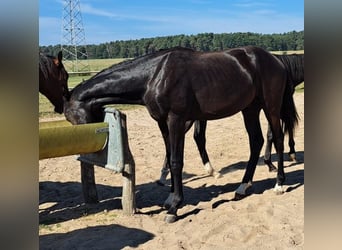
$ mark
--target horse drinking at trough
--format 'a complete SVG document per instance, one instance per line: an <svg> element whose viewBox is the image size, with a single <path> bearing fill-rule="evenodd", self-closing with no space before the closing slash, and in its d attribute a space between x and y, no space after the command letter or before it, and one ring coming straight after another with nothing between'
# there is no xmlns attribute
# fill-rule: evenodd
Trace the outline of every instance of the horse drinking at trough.
<svg viewBox="0 0 342 250"><path fill-rule="evenodd" d="M304 81L304 54L300 54L282 55L272 54L276 57L283 63L287 73L287 84L292 88L294 94L294 88L298 85ZM206 139L205 137L207 122L206 120L202 121L194 121L194 134L193 136L200 153L201 158L206 172L210 175L215 175L213 176L218 177L221 175L215 171L210 162L206 148ZM270 171L276 171L276 168L273 164L271 160L272 136L271 126L268 126L266 148L265 146L264 162L268 167ZM291 160L295 160L295 144L294 139L293 130L289 130L288 135L289 139L288 144L290 148L289 155ZM167 176L169 173L169 167L165 161L161 171L160 179L156 182L161 185L165 185ZM298 116L296 110L294 110L296 117L295 123L297 123Z"/></svg>
<svg viewBox="0 0 342 250"><path fill-rule="evenodd" d="M68 98L69 92L67 83L68 79L68 74L64 67L62 63L62 53L61 50L58 54L57 58L49 55L45 55L41 53L39 55L39 92L46 96L50 102L55 106L54 111L61 114L63 111L63 104L64 102L63 97Z"/></svg>
<svg viewBox="0 0 342 250"><path fill-rule="evenodd" d="M205 53L179 47L161 51L118 64L104 70L73 89L70 97L64 106L64 114L71 123L78 124L103 121L103 105L122 103L141 104L146 106L152 118L157 121L165 143L167 164L171 167L171 187L170 194L164 205L168 210L165 220L170 223L177 219L177 211L183 201L183 192L182 175L185 131L187 126L197 120L207 120L218 119L230 116L242 111L245 125L249 136L250 156L242 182L236 191L236 196L242 196L246 194L246 189L252 185L252 181L256 166L264 140L262 135L259 118L259 114L262 108L272 129L273 139L278 156L278 171L275 189L276 193L283 193L282 186L285 180L283 161L283 133L280 120L284 122L286 131L293 130L296 118L293 112L295 108L292 95L292 89L286 84L287 74L284 65L270 53L260 48L252 46L248 46L220 52L211 52Z"/></svg>

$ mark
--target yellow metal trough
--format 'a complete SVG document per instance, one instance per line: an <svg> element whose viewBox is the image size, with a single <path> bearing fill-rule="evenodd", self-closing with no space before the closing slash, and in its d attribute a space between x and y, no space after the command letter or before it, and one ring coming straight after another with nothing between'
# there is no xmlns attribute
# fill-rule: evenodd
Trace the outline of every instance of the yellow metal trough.
<svg viewBox="0 0 342 250"><path fill-rule="evenodd" d="M108 124L107 122L76 125L72 125L66 121L57 121L53 122L41 122L39 125L39 159L43 159L57 157L79 154L93 153L103 149L106 144L108 133Z"/></svg>

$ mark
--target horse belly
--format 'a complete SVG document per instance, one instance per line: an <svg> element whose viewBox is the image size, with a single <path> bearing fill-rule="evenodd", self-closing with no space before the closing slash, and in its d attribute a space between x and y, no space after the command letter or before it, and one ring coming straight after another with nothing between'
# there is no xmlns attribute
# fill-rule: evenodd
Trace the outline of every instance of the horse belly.
<svg viewBox="0 0 342 250"><path fill-rule="evenodd" d="M197 95L197 100L199 104L200 112L203 116L203 118L210 119L217 119L233 115L239 112L244 109L254 100L256 91L252 83L241 83L232 85L226 88L210 88Z"/></svg>

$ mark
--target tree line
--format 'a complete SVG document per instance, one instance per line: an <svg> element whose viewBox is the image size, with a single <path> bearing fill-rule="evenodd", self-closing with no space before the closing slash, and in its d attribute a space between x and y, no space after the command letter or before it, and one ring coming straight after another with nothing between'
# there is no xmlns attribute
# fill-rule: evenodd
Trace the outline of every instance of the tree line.
<svg viewBox="0 0 342 250"><path fill-rule="evenodd" d="M229 33L213 34L215 33L203 33L195 35L180 35L140 39L123 41L124 40L102 43L97 45L93 44L82 46L79 49L84 52L86 51L89 59L120 58L134 58L146 54L152 53L161 49L164 49L179 46L190 48L199 51L217 51L237 47L249 45L253 45L261 47L267 50L274 51L304 50L304 31L297 32L295 31L279 34L263 34L247 32ZM39 48L40 52L56 56L61 49L61 45L40 46ZM87 59L83 57L82 59Z"/></svg>

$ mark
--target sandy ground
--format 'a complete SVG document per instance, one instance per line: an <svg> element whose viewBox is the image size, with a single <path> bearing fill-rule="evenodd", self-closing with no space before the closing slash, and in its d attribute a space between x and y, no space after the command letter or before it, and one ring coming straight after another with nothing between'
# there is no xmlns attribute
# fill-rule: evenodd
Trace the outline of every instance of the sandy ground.
<svg viewBox="0 0 342 250"><path fill-rule="evenodd" d="M233 201L234 191L241 181L249 154L248 138L243 123L241 113L229 118L209 122L207 129L207 148L212 165L222 174L222 178L216 179L205 174L192 134L192 129L187 133L183 174L184 192L185 197L184 206L177 211L180 219L172 224L166 224L163 220L166 212L161 207L169 192L169 186L159 187L155 182L159 177L164 157L164 145L157 125L144 107L133 110L126 111L130 147L136 163L136 200L138 213L132 216L125 216L121 209L122 176L106 169L95 167L95 174L100 203L93 205L84 204L80 180L80 165L75 156L48 159L39 161L39 229L40 249L223 249L304 249L304 93L296 93L294 97L301 120L295 136L297 155L297 162L290 162L285 155L286 186L288 191L282 195L275 195L272 189L275 183L276 173L270 173L264 164L261 157L254 176L253 194L239 201ZM267 130L267 124L262 112L261 117L264 136ZM284 151L288 151L287 138Z"/></svg>

